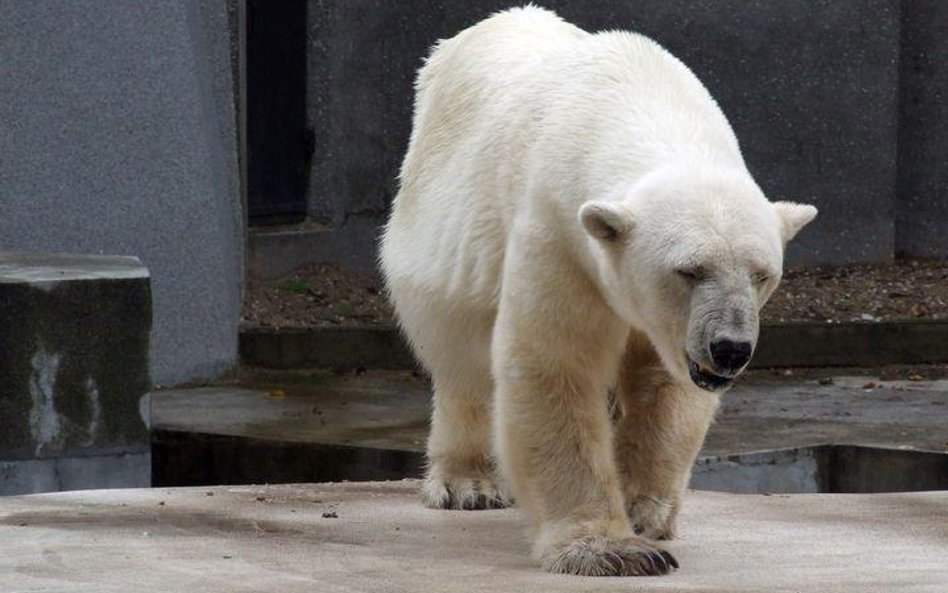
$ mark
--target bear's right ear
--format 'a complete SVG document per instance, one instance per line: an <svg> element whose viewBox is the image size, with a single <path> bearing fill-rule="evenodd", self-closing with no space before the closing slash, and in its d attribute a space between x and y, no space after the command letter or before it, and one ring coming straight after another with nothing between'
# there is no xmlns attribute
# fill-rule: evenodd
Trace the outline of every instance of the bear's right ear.
<svg viewBox="0 0 948 593"><path fill-rule="evenodd" d="M579 209L579 219L585 230L592 236L605 242L617 242L625 238L632 229L633 223L631 214L622 203L589 201Z"/></svg>

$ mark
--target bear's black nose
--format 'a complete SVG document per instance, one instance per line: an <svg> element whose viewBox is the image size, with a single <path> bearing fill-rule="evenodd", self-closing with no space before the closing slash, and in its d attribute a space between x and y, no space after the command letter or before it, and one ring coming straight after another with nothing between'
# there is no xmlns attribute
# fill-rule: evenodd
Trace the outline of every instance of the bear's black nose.
<svg viewBox="0 0 948 593"><path fill-rule="evenodd" d="M710 351L712 360L718 369L722 371L733 373L738 371L748 363L752 354L752 346L750 342L741 342L724 339L715 341L710 344Z"/></svg>

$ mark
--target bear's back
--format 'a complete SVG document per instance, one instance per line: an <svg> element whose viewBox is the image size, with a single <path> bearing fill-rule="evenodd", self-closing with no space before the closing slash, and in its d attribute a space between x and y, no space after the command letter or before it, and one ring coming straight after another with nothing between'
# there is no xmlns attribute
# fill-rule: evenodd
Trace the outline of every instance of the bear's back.
<svg viewBox="0 0 948 593"><path fill-rule="evenodd" d="M499 292L504 253L514 219L529 210L538 224L564 234L563 243L582 241L575 216L582 201L594 198L652 166L646 159L658 159L685 146L715 145L717 150L740 157L732 131L710 95L689 69L655 42L636 33L614 31L589 34L545 10L532 6L501 12L437 45L417 77L413 132L400 175L401 186L382 243L382 262L387 276L421 284L452 299L492 301ZM538 196L549 203L536 204Z"/></svg>

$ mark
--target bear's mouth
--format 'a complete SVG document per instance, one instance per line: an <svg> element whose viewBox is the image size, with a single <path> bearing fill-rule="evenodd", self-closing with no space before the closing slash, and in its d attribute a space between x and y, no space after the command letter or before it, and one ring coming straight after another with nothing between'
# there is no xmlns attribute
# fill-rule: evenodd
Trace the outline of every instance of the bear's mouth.
<svg viewBox="0 0 948 593"><path fill-rule="evenodd" d="M734 382L734 377L726 377L716 374L710 370L700 365L689 357L688 360L689 373L691 378L695 385L702 389L714 392L721 391L729 387Z"/></svg>

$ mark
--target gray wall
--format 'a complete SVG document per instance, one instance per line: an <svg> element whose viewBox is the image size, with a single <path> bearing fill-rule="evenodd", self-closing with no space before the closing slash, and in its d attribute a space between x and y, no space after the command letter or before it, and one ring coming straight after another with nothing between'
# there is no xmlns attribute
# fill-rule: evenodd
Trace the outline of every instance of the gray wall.
<svg viewBox="0 0 948 593"><path fill-rule="evenodd" d="M822 214L792 245L788 257L792 263L838 263L891 260L895 253L948 256L948 235L936 231L948 225L948 165L948 108L945 103L948 62L948 3L930 0L719 0L710 3L687 0L545 0L540 3L586 29L623 28L638 30L656 39L685 61L714 93L735 128L751 170L771 198L814 202ZM317 139L309 194L311 218L328 225L353 249L344 259L356 267L372 267L376 231L398 186L395 179L410 129L413 77L430 45L513 3L493 0L403 0L310 0L309 118ZM900 41L908 44L910 68L900 97ZM340 259L331 241L326 240L328 259Z"/></svg>
<svg viewBox="0 0 948 593"><path fill-rule="evenodd" d="M948 257L948 3L943 0L904 0L902 14L901 120L899 134L899 185L897 211L897 253L908 256L927 257Z"/></svg>
<svg viewBox="0 0 948 593"><path fill-rule="evenodd" d="M0 0L0 225L0 249L138 255L151 272L154 307L152 379L163 384L218 375L235 364L241 295L243 245L238 186L230 41L225 0L108 1Z"/></svg>

